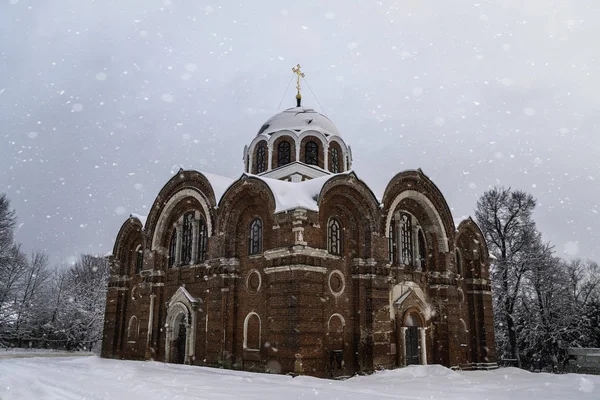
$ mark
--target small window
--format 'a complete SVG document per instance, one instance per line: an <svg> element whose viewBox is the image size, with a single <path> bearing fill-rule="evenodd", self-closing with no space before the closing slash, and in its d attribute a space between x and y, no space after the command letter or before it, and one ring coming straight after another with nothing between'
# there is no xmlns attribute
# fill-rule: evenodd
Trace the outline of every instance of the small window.
<svg viewBox="0 0 600 400"><path fill-rule="evenodd" d="M198 246L197 261L202 262L206 261L207 255L208 234L207 229L206 221L201 217L199 221L198 238Z"/></svg>
<svg viewBox="0 0 600 400"><path fill-rule="evenodd" d="M393 218L391 219L388 235L388 259L390 263L394 263L396 260L396 226L395 219Z"/></svg>
<svg viewBox="0 0 600 400"><path fill-rule="evenodd" d="M193 230L194 212L189 212L184 215L183 221L182 234L181 264L185 265L191 264L192 259Z"/></svg>
<svg viewBox="0 0 600 400"><path fill-rule="evenodd" d="M401 214L400 227L401 251L401 260L402 264L407 265L413 265L413 250L412 227L411 216L407 214Z"/></svg>
<svg viewBox="0 0 600 400"><path fill-rule="evenodd" d="M463 275L463 271L461 255L458 249L456 249L455 253L456 257L457 273L457 274L462 276Z"/></svg>
<svg viewBox="0 0 600 400"><path fill-rule="evenodd" d="M249 245L249 255L259 254L262 253L262 224L261 219L257 218L252 221L250 226Z"/></svg>
<svg viewBox="0 0 600 400"><path fill-rule="evenodd" d="M340 172L339 161L339 154L337 148L333 147L331 150L331 166L330 168L331 172L335 173L339 173Z"/></svg>
<svg viewBox="0 0 600 400"><path fill-rule="evenodd" d="M168 266L170 267L174 267L176 263L176 259L177 237L177 230L173 229L170 240L169 249L169 253Z"/></svg>
<svg viewBox="0 0 600 400"><path fill-rule="evenodd" d="M245 320L244 329L244 338L243 343L244 349L249 350L254 350L259 351L261 348L261 321L259 316L254 312L250 312L247 316Z"/></svg>
<svg viewBox="0 0 600 400"><path fill-rule="evenodd" d="M305 149L305 160L306 164L314 165L318 165L318 146L314 141L310 141L306 144Z"/></svg>
<svg viewBox="0 0 600 400"><path fill-rule="evenodd" d="M139 325L138 320L136 316L132 316L129 321L127 332L127 336L128 340L133 341L137 340L139 337Z"/></svg>
<svg viewBox="0 0 600 400"><path fill-rule="evenodd" d="M339 222L336 218L331 218L328 224L328 249L329 253L336 255L342 255L342 237L341 226Z"/></svg>
<svg viewBox="0 0 600 400"><path fill-rule="evenodd" d="M266 158L266 146L262 145L261 144L258 148L256 155L257 161L257 173L261 173L265 171L266 171L267 167Z"/></svg>
<svg viewBox="0 0 600 400"><path fill-rule="evenodd" d="M288 164L291 162L291 147L289 142L284 140L285 141L280 142L278 146L278 167Z"/></svg>
<svg viewBox="0 0 600 400"><path fill-rule="evenodd" d="M136 267L135 269L136 273L140 273L142 271L143 265L143 249L141 245L138 245L136 249Z"/></svg>

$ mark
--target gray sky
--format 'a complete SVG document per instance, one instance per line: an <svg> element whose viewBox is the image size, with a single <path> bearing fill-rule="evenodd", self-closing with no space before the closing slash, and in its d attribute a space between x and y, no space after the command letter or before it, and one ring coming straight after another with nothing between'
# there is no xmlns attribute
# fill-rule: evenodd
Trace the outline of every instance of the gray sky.
<svg viewBox="0 0 600 400"><path fill-rule="evenodd" d="M528 191L539 200L534 216L546 240L552 241L559 255L600 259L598 244L600 225L600 4L597 0L381 1L215 2L164 0L0 0L0 192L7 192L21 224L17 236L27 250L44 249L55 263L69 262L81 252L104 253L110 251L119 228L130 212L147 214L158 191L180 166L237 178L242 173L242 149L278 109L296 63L300 63L323 110L306 88L303 104L324 112L332 119L353 151L355 171L378 193L396 172L421 167L442 190L456 218L472 214L478 197L491 186L502 185ZM281 108L294 106L294 92L291 84Z"/></svg>

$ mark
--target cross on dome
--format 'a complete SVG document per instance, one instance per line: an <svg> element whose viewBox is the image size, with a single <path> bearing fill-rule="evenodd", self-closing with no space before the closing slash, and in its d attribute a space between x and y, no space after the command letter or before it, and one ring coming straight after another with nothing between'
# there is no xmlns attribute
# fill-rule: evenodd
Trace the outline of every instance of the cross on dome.
<svg viewBox="0 0 600 400"><path fill-rule="evenodd" d="M301 107L301 92L300 79L305 77L305 74L301 72L301 68L300 64L297 64L297 66L292 68L292 72L296 74L297 74L297 86L296 84L297 92L296 98L297 102L297 107Z"/></svg>

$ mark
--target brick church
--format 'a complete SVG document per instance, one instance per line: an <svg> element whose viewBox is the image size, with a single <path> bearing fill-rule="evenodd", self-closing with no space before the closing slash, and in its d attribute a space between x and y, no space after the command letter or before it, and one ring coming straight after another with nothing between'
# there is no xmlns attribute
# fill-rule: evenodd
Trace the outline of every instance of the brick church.
<svg viewBox="0 0 600 400"><path fill-rule="evenodd" d="M398 172L379 197L352 171L352 152L335 125L325 116L301 105L299 77L297 106L277 114L264 123L243 151L244 173L236 180L192 170L181 170L161 189L147 217L132 215L120 228L112 253L102 349L102 357L211 366L274 373L292 373L334 378L415 364L435 364L466 369L486 369L496 367L488 252L483 235L470 217L456 225L440 189L420 170Z"/></svg>

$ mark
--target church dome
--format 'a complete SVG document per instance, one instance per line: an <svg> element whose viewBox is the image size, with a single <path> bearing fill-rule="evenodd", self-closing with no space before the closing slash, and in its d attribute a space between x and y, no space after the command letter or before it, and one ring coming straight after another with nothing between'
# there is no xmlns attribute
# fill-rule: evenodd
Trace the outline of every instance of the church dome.
<svg viewBox="0 0 600 400"><path fill-rule="evenodd" d="M289 130L297 132L308 130L316 130L321 132L327 136L333 135L340 136L339 131L331 120L324 115L315 111L314 109L301 107L293 107L285 110L275 115L265 122L257 134L266 134L270 135L276 132L284 130Z"/></svg>

